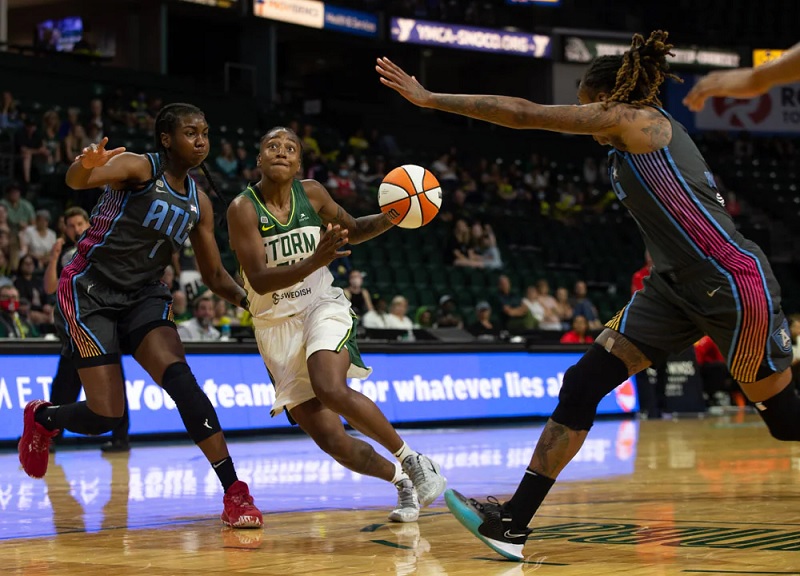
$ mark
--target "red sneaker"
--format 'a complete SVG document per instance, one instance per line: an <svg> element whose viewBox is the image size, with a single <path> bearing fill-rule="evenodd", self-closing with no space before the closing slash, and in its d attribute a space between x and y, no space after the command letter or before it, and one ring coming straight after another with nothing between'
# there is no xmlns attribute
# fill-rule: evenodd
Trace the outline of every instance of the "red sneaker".
<svg viewBox="0 0 800 576"><path fill-rule="evenodd" d="M225 494L223 500L224 508L221 518L222 522L229 526L236 528L259 528L263 526L263 519L262 514L255 506L247 484L237 480L228 490Z"/></svg>
<svg viewBox="0 0 800 576"><path fill-rule="evenodd" d="M41 478L45 475L48 466L49 456L50 439L58 434L59 430L48 430L34 420L35 413L40 409L53 404L42 400L33 400L27 404L24 410L24 424L23 433L18 445L19 460L24 470L30 477Z"/></svg>

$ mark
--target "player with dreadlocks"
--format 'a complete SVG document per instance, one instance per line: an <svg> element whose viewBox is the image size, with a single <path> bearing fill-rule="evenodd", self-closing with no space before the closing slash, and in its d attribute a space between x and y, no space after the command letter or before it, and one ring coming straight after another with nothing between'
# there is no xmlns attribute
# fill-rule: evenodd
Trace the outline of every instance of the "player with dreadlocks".
<svg viewBox="0 0 800 576"><path fill-rule="evenodd" d="M225 491L222 521L239 529L262 526L262 514L254 505L246 484L238 480L215 410L189 368L171 313L172 295L160 279L174 252L190 237L203 280L210 289L232 303L247 307L246 294L224 269L214 235L212 202L198 189L188 171L199 166L208 174L203 163L209 152L208 125L201 110L190 104L170 104L159 111L154 128L158 154L133 154L122 148L106 150L107 138L85 149L69 168L65 180L72 189L88 189L102 186L106 188L91 216L90 227L79 240L75 256L61 274L57 291L58 311L56 324L66 345L63 354L73 358L85 390L86 401L58 406L39 400L31 401L24 410L24 430L19 446L19 459L27 474L38 479L47 472L49 439L60 429L96 436L114 428L122 417L124 406L120 353L129 353L174 400L188 433L210 461Z"/></svg>
<svg viewBox="0 0 800 576"><path fill-rule="evenodd" d="M684 350L707 333L725 354L730 371L756 406L773 437L779 440L800 440L800 401L790 384L791 342L787 321L780 308L780 289L762 249L738 233L719 193L711 170L684 128L659 106L658 90L670 73L666 59L671 49L666 32L656 31L646 40L637 34L625 54L595 58L588 68L578 89L579 106L544 106L523 99L500 96L436 94L430 92L386 58L379 59L376 67L382 82L418 106L452 112L510 127L592 135L600 144L609 145L609 178L617 196L637 222L655 264L643 287L613 319L580 361L565 372L557 406L547 423L521 482L511 500L501 505L495 498L483 503L447 490L446 501L458 520L487 545L508 558L521 560L529 523L562 470L578 452L592 426L600 400L630 376L664 360L667 354Z"/></svg>

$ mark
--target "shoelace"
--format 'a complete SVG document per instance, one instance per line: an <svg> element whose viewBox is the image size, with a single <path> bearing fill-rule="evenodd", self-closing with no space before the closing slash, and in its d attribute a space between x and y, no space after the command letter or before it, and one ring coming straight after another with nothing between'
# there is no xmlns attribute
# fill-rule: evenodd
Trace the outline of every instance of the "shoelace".
<svg viewBox="0 0 800 576"><path fill-rule="evenodd" d="M414 485L418 485L426 481L428 474L429 470L423 464L423 460L424 456L420 454L416 456L416 466L412 470L412 480Z"/></svg>
<svg viewBox="0 0 800 576"><path fill-rule="evenodd" d="M236 505L241 507L245 505L254 506L254 501L251 495L247 494L240 493L229 496L230 500Z"/></svg>
<svg viewBox="0 0 800 576"><path fill-rule="evenodd" d="M409 487L404 487L398 490L398 504L397 508L419 508L414 499L414 491L413 486Z"/></svg>
<svg viewBox="0 0 800 576"><path fill-rule="evenodd" d="M482 503L474 499L469 499L469 503L481 513L485 515L493 515L491 514L501 515L502 511L502 505L496 497L488 495L486 503Z"/></svg>
<svg viewBox="0 0 800 576"><path fill-rule="evenodd" d="M49 443L50 439L42 434L35 433L31 442L32 450L38 452L43 452L49 448Z"/></svg>

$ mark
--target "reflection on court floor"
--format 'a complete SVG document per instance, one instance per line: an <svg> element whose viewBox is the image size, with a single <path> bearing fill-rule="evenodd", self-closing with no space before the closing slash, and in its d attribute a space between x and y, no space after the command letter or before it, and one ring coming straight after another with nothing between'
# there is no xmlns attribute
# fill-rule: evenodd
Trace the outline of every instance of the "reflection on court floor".
<svg viewBox="0 0 800 576"><path fill-rule="evenodd" d="M221 509L222 491L217 478L198 449L191 444L135 447L129 455L103 456L98 449L61 450L51 457L50 469L44 480L29 479L19 468L16 453L0 454L0 539L30 538L68 531L98 531L109 525L103 513L111 505L117 514L128 502L124 526L134 528L191 519L215 518ZM371 508L389 509L395 504L395 488L384 482L351 472L325 455L307 437L271 438L231 442L231 451L240 478L249 484L257 504L267 513L334 509ZM439 462L450 485L468 493L511 493L530 458L542 427L506 427L500 428L404 431L408 444ZM637 421L599 422L576 458L564 473L562 480L585 480L633 473L638 427ZM118 527L124 520L118 517L112 524ZM51 494L70 494L66 497L51 498Z"/></svg>

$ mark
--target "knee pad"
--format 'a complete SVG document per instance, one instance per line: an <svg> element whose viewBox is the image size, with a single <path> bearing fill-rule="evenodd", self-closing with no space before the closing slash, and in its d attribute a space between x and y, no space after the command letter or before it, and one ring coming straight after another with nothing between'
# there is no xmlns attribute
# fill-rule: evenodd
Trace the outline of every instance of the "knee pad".
<svg viewBox="0 0 800 576"><path fill-rule="evenodd" d="M198 443L221 431L221 427L215 410L209 399L200 387L186 362L176 362L167 367L162 378L162 387L170 396L176 404L188 434L194 442Z"/></svg>
<svg viewBox="0 0 800 576"><path fill-rule="evenodd" d="M795 391L792 384L776 395L762 402L755 402L759 414L764 421L773 437L782 441L800 441L800 400Z"/></svg>
<svg viewBox="0 0 800 576"><path fill-rule="evenodd" d="M552 420L573 430L590 430L593 424L599 402L611 391L627 379L628 369L624 362L597 344L593 344L580 360L565 372L559 396L559 403L551 416Z"/></svg>
<svg viewBox="0 0 800 576"><path fill-rule="evenodd" d="M120 417L110 417L98 415L90 409L83 403L83 405L78 407L80 416L76 418L77 422L69 427L69 430L78 433L88 435L100 435L110 431L117 427L122 418Z"/></svg>

